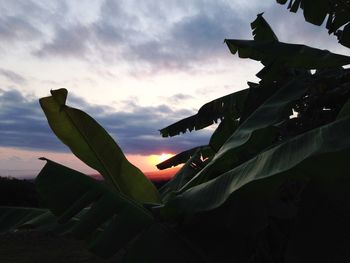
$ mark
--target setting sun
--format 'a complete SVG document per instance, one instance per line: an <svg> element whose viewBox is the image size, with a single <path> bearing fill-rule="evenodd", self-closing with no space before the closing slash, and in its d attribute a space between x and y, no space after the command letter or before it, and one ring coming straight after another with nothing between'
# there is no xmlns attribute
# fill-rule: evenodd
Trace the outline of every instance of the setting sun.
<svg viewBox="0 0 350 263"><path fill-rule="evenodd" d="M174 156L174 154L166 153L162 153L158 155L150 155L148 158L149 162L153 165L159 164L160 163Z"/></svg>

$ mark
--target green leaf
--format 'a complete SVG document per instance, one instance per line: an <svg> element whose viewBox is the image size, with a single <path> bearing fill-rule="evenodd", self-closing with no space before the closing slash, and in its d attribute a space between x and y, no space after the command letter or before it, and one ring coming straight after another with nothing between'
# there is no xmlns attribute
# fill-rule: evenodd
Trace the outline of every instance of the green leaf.
<svg viewBox="0 0 350 263"><path fill-rule="evenodd" d="M43 231L47 231L52 232L56 234L63 235L71 232L71 231L76 225L82 215L85 214L88 209L85 209L80 213L72 218L64 224L57 223L57 218L51 211L47 209L43 209L22 207L6 207L2 206L4 207L0 207L0 233L5 232L12 231L16 231L29 229L33 229Z"/></svg>
<svg viewBox="0 0 350 263"><path fill-rule="evenodd" d="M59 139L70 148L74 154L88 165L98 171L106 180L110 184L117 190L139 202L160 202L157 190L154 186L144 175L141 171L127 160L120 148L109 134L91 117L83 111L65 105L67 94L67 89L51 90L52 96L40 99L40 104L47 118L51 128Z"/></svg>
<svg viewBox="0 0 350 263"><path fill-rule="evenodd" d="M233 118L239 118L241 113L242 108L244 104L245 99L248 93L248 88L222 97L221 97L205 104L199 109L198 113L194 115L179 121L160 130L161 135L164 137L179 135L180 133L184 133L188 130L189 131L202 129L213 124L219 119L223 118L226 114L230 113Z"/></svg>
<svg viewBox="0 0 350 263"><path fill-rule="evenodd" d="M16 230L23 227L32 228L43 227L43 218L46 217L45 224L51 224L55 221L55 217L46 209L31 208L17 207L10 207L0 206L0 233Z"/></svg>
<svg viewBox="0 0 350 263"><path fill-rule="evenodd" d="M220 149L214 157L203 170L192 179L188 184L184 186L183 190L188 189L193 186L207 181L215 176L217 176L226 171L233 168L243 162L275 143L279 133L275 125L283 120L288 119L292 112L293 103L303 95L304 95L308 87L303 83L304 77L299 77L280 88L241 124Z"/></svg>
<svg viewBox="0 0 350 263"><path fill-rule="evenodd" d="M57 222L64 223L69 222L74 216L78 215L79 219L72 229L73 234L78 238L88 240L90 250L103 257L107 257L124 248L146 228L153 223L153 216L142 206L131 199L118 192L113 190L102 182L96 180L78 172L48 160L46 164L36 179L37 190L52 212L54 214L59 217Z"/></svg>
<svg viewBox="0 0 350 263"><path fill-rule="evenodd" d="M166 203L165 208L177 211L180 213L191 214L214 209L220 206L232 195L240 190L249 189L250 186L258 185L253 189L262 189L264 192L269 191L270 187L276 187L291 178L313 178L317 180L320 178L343 176L348 177L350 170L348 163L348 157L350 153L350 142L348 134L350 130L350 118L346 117L329 124L315 129L300 135L257 155L248 161L235 168L224 173L214 179L202 184L193 187L172 198ZM260 195L257 191L255 194Z"/></svg>

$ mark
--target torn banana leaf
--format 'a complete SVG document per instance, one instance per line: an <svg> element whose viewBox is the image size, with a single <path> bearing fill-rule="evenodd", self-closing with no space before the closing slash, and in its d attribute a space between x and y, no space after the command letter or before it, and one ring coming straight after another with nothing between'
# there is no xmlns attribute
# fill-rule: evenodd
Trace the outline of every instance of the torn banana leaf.
<svg viewBox="0 0 350 263"><path fill-rule="evenodd" d="M221 97L205 104L199 109L198 113L194 115L179 121L160 130L161 135L164 137L171 137L189 131L202 129L211 125L216 122L227 114L230 113L233 118L239 118L245 101L245 99L248 93L248 88L222 97Z"/></svg>

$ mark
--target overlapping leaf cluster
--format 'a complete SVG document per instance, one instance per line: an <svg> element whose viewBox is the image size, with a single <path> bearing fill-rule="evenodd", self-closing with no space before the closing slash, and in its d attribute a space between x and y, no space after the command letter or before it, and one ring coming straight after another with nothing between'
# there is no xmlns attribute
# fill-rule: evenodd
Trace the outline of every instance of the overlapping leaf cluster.
<svg viewBox="0 0 350 263"><path fill-rule="evenodd" d="M350 47L350 2L346 0L316 0L318 1L310 0L289 0L289 2L287 8L292 12L296 13L300 7L302 9L306 21L316 25L322 25L325 20L326 22L326 28L328 29L328 33L336 35L339 41L339 43L347 47ZM288 1L288 0L275 0L280 4L285 5Z"/></svg>
<svg viewBox="0 0 350 263"><path fill-rule="evenodd" d="M78 238L85 239L90 249L99 255L106 257L120 252L123 262L341 262L350 257L348 250L349 220L350 183L348 159L350 152L350 70L341 67L350 63L350 58L302 45L281 43L260 13L252 25L254 40L225 39L225 42L232 54L238 53L239 57L261 61L264 67L257 75L260 79L259 83L248 82L249 88L222 97L205 104L196 114L160 130L164 137L174 136L185 132L204 128L220 120L220 124L206 145L188 150L158 165L162 169L183 163L182 167L170 182L157 191L140 170L128 162L118 145L98 123L85 113L66 105L67 91L62 89L51 92L52 96L39 100L53 131L72 151L76 156L101 173L106 180L101 182L49 160L37 178L37 188L50 210L37 210L2 208L1 225L5 225L4 229L14 229L20 227L45 227L59 233L71 232ZM304 2L304 11L309 9Z"/></svg>

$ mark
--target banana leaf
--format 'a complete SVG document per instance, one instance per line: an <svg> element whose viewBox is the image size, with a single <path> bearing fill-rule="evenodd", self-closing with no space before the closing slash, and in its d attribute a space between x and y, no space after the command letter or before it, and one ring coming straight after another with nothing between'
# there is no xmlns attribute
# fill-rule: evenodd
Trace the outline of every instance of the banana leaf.
<svg viewBox="0 0 350 263"><path fill-rule="evenodd" d="M298 44L291 44L274 41L267 42L265 41L247 40L225 39L225 42L232 54L236 54L238 52L239 58L249 58L255 60L260 61L265 65L269 65L276 61L278 61L281 65L293 68L310 69L318 69L336 67L350 64L350 57L332 53L327 50L322 50Z"/></svg>
<svg viewBox="0 0 350 263"><path fill-rule="evenodd" d="M67 223L61 224L57 221L57 217L48 209L44 209L23 207L12 207L0 206L0 233L12 231L18 231L31 229L41 231L54 233L60 235L70 234L72 230L80 220L81 217L89 210L88 208L83 210L78 214L70 219Z"/></svg>
<svg viewBox="0 0 350 263"><path fill-rule="evenodd" d="M255 20L251 23L252 33L255 41L278 41L278 39L274 32L270 26L263 17L263 13L259 13L261 14L258 14L256 20Z"/></svg>
<svg viewBox="0 0 350 263"><path fill-rule="evenodd" d="M171 193L180 189L189 181L202 169L203 169L206 164L206 162L202 161L201 156L202 158L200 149L197 149L180 169L173 177L169 182L159 189L163 201L166 200Z"/></svg>
<svg viewBox="0 0 350 263"><path fill-rule="evenodd" d="M17 207L12 207L0 206L0 233L17 230L20 228L38 228L38 227L42 228L44 224L43 223L50 225L55 222L55 217L46 209L33 208Z"/></svg>
<svg viewBox="0 0 350 263"><path fill-rule="evenodd" d="M302 76L286 84L282 87L270 98L264 103L243 122L219 150L217 153L204 169L198 173L195 177L184 186L182 190L188 189L195 185L200 184L238 165L276 142L279 132L274 126L283 120L288 119L292 112L292 108L294 101L301 97L306 92L307 88L302 81L305 77Z"/></svg>
<svg viewBox="0 0 350 263"><path fill-rule="evenodd" d="M344 180L349 181L349 176L350 169L348 165L348 157L350 153L350 141L348 136L350 129L350 117L345 117L334 122L315 129L295 137L257 155L248 161L231 170L230 170L207 182L193 187L179 194L168 201L165 205L165 211L168 209L185 214L191 214L215 209L220 206L231 196L243 189L249 189L250 185L255 189L259 189L257 185L261 184L261 189L265 191L269 191L269 179L275 180L274 187L281 184L291 178L300 178L318 180L329 177L333 180ZM259 192L254 193L259 197Z"/></svg>
<svg viewBox="0 0 350 263"><path fill-rule="evenodd" d="M174 156L156 165L157 168L161 170L169 168L185 163L198 151L203 159L209 158L213 156L219 149L238 127L238 120L233 119L229 116L223 119L220 123L218 127L214 132L211 137L208 145L206 145L195 147L177 154Z"/></svg>
<svg viewBox="0 0 350 263"><path fill-rule="evenodd" d="M161 135L164 137L170 137L184 133L188 130L189 131L202 129L211 125L216 122L227 114L230 113L232 117L236 119L240 117L241 111L248 93L248 88L222 97L221 97L205 104L199 109L198 113L194 115L179 121L160 130Z"/></svg>
<svg viewBox="0 0 350 263"><path fill-rule="evenodd" d="M170 262L205 262L200 251L187 241L175 230L162 223L156 221L151 212L139 204L120 193L115 191L103 183L78 172L46 159L47 163L37 177L36 182L39 193L59 222L63 226L75 218L74 224L70 228L64 227L65 233L71 233L75 238L87 240L89 250L105 259L119 252L122 256L122 262L135 263L142 262L159 263L164 262L165 257L171 257Z"/></svg>
<svg viewBox="0 0 350 263"><path fill-rule="evenodd" d="M198 151L204 160L214 154L212 149L209 146L205 145L202 146L195 147L177 154L174 156L156 165L157 168L161 170L173 167L174 166L185 163Z"/></svg>
<svg viewBox="0 0 350 263"><path fill-rule="evenodd" d="M140 170L128 161L120 148L113 139L94 119L84 112L66 105L67 93L67 89L51 90L52 96L40 99L40 104L47 118L51 128L59 139L70 148L74 154L88 165L98 171L106 180L110 184L117 190L139 202L160 202L159 196L155 187Z"/></svg>
<svg viewBox="0 0 350 263"><path fill-rule="evenodd" d="M321 26L328 14L328 16L326 24L326 28L328 29L329 34L333 33L337 36L340 43L346 47L350 47L350 28L349 24L350 20L350 13L349 4L347 1L339 0L330 1L326 0L320 0L316 1L308 0L292 0L289 2L288 9L292 12L297 12L299 8L303 9L303 13L306 21L315 25ZM282 4L286 4L287 0L277 0L277 3ZM341 31L341 29L344 25L344 27Z"/></svg>
<svg viewBox="0 0 350 263"><path fill-rule="evenodd" d="M116 192L109 186L103 183L78 172L46 159L47 163L36 178L37 189L40 195L53 214L58 217L58 222L64 224L80 213L79 222L78 220L72 229L73 235L78 238L88 240L89 249L101 257L108 257L123 249L146 228L154 222L152 214L140 205L120 192Z"/></svg>
<svg viewBox="0 0 350 263"><path fill-rule="evenodd" d="M212 135L210 139L209 144L211 148L215 152L217 152L226 141L234 132L238 128L239 124L239 121L233 119L228 116L222 120L217 128Z"/></svg>

